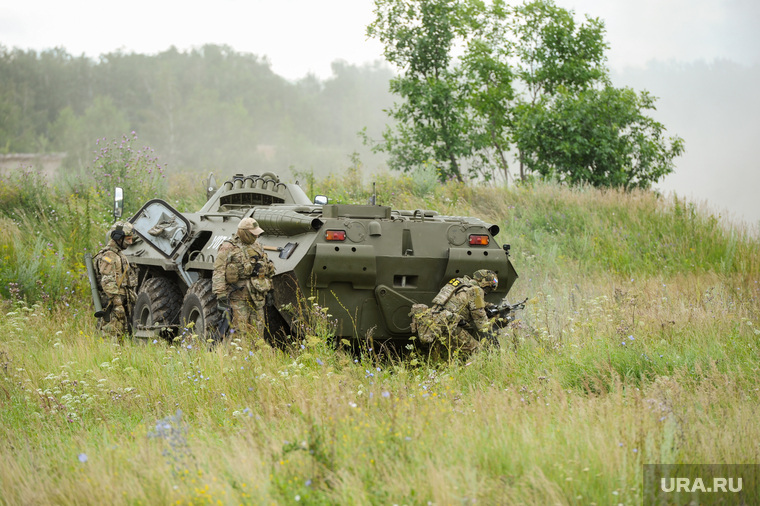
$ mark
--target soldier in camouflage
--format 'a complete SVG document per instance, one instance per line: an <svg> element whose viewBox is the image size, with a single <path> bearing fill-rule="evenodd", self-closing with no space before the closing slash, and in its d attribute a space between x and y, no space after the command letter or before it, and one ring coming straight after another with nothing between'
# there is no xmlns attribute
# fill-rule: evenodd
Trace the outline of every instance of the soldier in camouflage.
<svg viewBox="0 0 760 506"><path fill-rule="evenodd" d="M120 338L129 330L128 319L131 315L131 310L136 299L135 289L138 281L137 271L131 268L127 259L122 251L133 243L133 228L131 223L119 221L111 228L107 245L96 254L93 260L93 264L97 277L101 299L108 302L105 306L106 316L99 318L98 325L104 332ZM106 320L110 314L110 322Z"/></svg>
<svg viewBox="0 0 760 506"><path fill-rule="evenodd" d="M212 290L217 295L218 310L232 314L231 325L236 331L245 335L252 334L255 345L264 346L264 308L267 301L267 297L271 297L273 287L272 278L275 273L274 264L268 258L262 246L257 240L258 236L264 232L254 218L243 218L238 226L237 234L221 245L214 263L214 270L212 278Z"/></svg>
<svg viewBox="0 0 760 506"><path fill-rule="evenodd" d="M466 356L480 350L484 338L498 345L493 333L485 309L486 304L483 296L498 287L498 278L492 270L480 269L473 274L473 278L465 277L452 279L442 288L433 300L433 306L429 308L425 305L417 304L412 307L413 331L416 331L421 342L432 345L430 347L444 346L450 354L456 352ZM474 329L476 338L465 327Z"/></svg>

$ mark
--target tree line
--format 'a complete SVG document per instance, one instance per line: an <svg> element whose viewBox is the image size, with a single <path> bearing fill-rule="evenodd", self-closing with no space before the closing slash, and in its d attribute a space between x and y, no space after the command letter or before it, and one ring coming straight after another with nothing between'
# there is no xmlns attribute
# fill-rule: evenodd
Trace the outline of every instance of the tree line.
<svg viewBox="0 0 760 506"><path fill-rule="evenodd" d="M273 73L267 61L256 55L236 52L227 46L207 45L184 52L173 48L152 56L120 52L101 55L97 61L84 56L75 57L60 48L40 52L0 46L0 153L37 153L66 152L65 169L87 168L92 162L98 139L117 139L136 131L141 142L152 147L172 170L215 169L226 171L279 170L290 167L306 170L347 165L347 155L366 150L357 134L361 130L380 133L387 122L383 110L393 102L387 86L393 72L381 62L357 66L338 61L332 63L333 76L325 81L309 75L293 83Z"/></svg>

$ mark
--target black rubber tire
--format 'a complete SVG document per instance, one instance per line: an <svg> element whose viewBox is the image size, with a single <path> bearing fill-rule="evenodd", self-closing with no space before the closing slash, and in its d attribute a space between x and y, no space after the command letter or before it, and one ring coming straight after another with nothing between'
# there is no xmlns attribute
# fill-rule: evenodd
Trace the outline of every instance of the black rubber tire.
<svg viewBox="0 0 760 506"><path fill-rule="evenodd" d="M217 309L217 301L216 296L212 291L212 284L211 279L200 279L194 283L190 287L185 295L182 305L180 320L181 327L186 328L192 326L191 332L201 337L205 342L209 339L218 340L218 328L221 316Z"/></svg>
<svg viewBox="0 0 760 506"><path fill-rule="evenodd" d="M140 288L132 313L132 326L134 331L143 328L158 325L166 326L175 325L179 322L180 312L182 301L182 295L177 285L173 280L163 277L154 277L146 280Z"/></svg>

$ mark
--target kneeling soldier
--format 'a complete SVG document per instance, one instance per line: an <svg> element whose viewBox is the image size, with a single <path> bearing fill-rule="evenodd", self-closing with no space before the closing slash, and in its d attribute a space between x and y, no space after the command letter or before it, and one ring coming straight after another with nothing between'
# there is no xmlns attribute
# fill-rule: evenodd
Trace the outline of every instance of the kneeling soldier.
<svg viewBox="0 0 760 506"><path fill-rule="evenodd" d="M490 327L490 323L485 310L486 303L484 295L498 287L498 278L492 270L481 269L474 273L473 278L465 277L452 279L442 288L433 300L433 306L429 308L420 304L413 306L411 315L413 319L413 331L416 331L421 342L431 344L439 343L447 347L450 353L457 352L468 355L480 350L482 339L488 339L498 345ZM466 327L474 328L477 339L469 332Z"/></svg>

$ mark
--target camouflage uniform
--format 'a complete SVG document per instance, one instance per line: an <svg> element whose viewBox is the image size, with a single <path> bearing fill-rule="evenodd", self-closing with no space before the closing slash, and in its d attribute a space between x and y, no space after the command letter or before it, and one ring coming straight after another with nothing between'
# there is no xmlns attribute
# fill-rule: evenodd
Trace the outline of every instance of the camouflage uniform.
<svg viewBox="0 0 760 506"><path fill-rule="evenodd" d="M475 273L475 280L467 277L452 279L442 288L433 300L433 306L429 308L422 304L415 304L412 308L412 330L418 334L421 342L435 346L443 345L450 353L457 351L462 354L469 355L479 350L482 344L465 328L466 324L474 328L479 337L490 333L490 324L485 309L485 290L491 290L497 286L498 280L492 271L480 270Z"/></svg>
<svg viewBox="0 0 760 506"><path fill-rule="evenodd" d="M122 251L127 245L123 239L132 237L132 226L127 222L118 222L111 230L110 239L107 245L97 253L93 260L93 264L96 272L101 298L104 302L104 309L108 310L110 305L110 321L106 322L103 318L99 318L98 325L103 331L115 336L122 336L129 331L128 319L131 315L131 310L136 299L136 288L138 280L137 270L131 268L127 259Z"/></svg>
<svg viewBox="0 0 760 506"><path fill-rule="evenodd" d="M272 278L275 272L274 264L268 258L261 244L256 241L257 236L263 232L253 218L243 218L238 229L238 234L221 245L214 263L214 270L212 278L212 289L222 305L226 299L232 312L231 326L243 335L255 331L254 342L263 345L264 327L265 323L264 310L267 293L273 289Z"/></svg>

